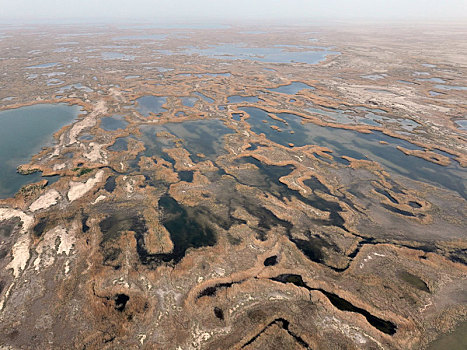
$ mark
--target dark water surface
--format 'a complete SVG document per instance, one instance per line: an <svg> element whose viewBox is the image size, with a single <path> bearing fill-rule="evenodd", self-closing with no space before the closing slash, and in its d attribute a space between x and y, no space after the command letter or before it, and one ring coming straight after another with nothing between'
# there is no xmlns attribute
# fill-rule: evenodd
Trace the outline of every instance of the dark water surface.
<svg viewBox="0 0 467 350"><path fill-rule="evenodd" d="M264 110L252 107L240 108L251 116L246 120L251 126L252 131L258 134L264 133L266 137L272 141L285 146L292 142L295 146L314 145L325 146L332 150L336 160L341 156L349 156L353 158L376 161L389 171L415 180L429 183L449 189L459 193L462 197L467 198L466 189L467 177L465 171L453 162L448 166L442 166L414 156L408 156L397 150L396 145L412 150L421 148L406 141L388 136L380 132L375 131L369 134L365 134L350 130L320 126L311 123L301 124L302 118L296 115L287 113L280 113L276 115L285 120L287 124L270 118ZM272 129L270 125L275 125L280 128L282 132ZM380 141L388 142L384 146Z"/></svg>
<svg viewBox="0 0 467 350"><path fill-rule="evenodd" d="M215 100L211 98L202 93L198 92L194 92L194 94L200 97L205 101L209 103L213 103L214 101Z"/></svg>
<svg viewBox="0 0 467 350"><path fill-rule="evenodd" d="M196 155L200 153L204 155L209 159L214 159L224 152L222 137L223 136L234 131L225 126L223 122L217 119L210 120L201 120L189 121L181 123L168 123L161 126L144 125L140 129L143 134L143 139L146 149L145 156L159 155L163 155L162 148L169 148L173 147L173 143L165 137L157 137L156 134L162 131L168 132L178 138L183 140L183 145L191 154L193 158L197 158Z"/></svg>
<svg viewBox="0 0 467 350"><path fill-rule="evenodd" d="M207 48L187 47L179 53L184 54L197 54L217 59L230 60L240 59L274 63L291 63L295 62L311 64L316 64L326 59L327 55L339 54L339 52L330 51L326 48L307 47L303 50L295 51L290 51L285 47L248 47L242 44L234 43L236 44L225 44L211 45Z"/></svg>
<svg viewBox="0 0 467 350"><path fill-rule="evenodd" d="M123 118L122 116L116 116L102 118L101 121L100 128L107 131L113 131L121 129L125 129L128 124Z"/></svg>
<svg viewBox="0 0 467 350"><path fill-rule="evenodd" d="M194 107L194 106L198 100L198 98L196 97L182 97L182 104L187 107Z"/></svg>
<svg viewBox="0 0 467 350"><path fill-rule="evenodd" d="M117 138L115 142L112 146L108 147L109 150L114 151L127 151L128 141L129 138L127 137L123 137L121 138Z"/></svg>
<svg viewBox="0 0 467 350"><path fill-rule="evenodd" d="M162 107L167 101L166 97L148 95L141 97L136 100L137 104L137 109L140 114L147 117L152 113L157 114L166 111L166 109Z"/></svg>

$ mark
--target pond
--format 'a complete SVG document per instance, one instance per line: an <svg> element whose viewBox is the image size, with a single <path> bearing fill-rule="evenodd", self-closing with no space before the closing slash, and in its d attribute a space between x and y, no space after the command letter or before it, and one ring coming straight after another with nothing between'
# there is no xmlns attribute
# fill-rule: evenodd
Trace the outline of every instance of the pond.
<svg viewBox="0 0 467 350"><path fill-rule="evenodd" d="M228 102L231 103L240 103L244 102L253 103L257 103L259 100L259 98L255 96L244 96L234 95L228 97Z"/></svg>
<svg viewBox="0 0 467 350"><path fill-rule="evenodd" d="M102 52L101 55L104 60L126 60L124 61L134 60L135 58L135 56L122 53L118 52Z"/></svg>
<svg viewBox="0 0 467 350"><path fill-rule="evenodd" d="M327 55L332 55L341 54L338 52L330 51L326 48L322 47L306 47L301 50L290 51L285 47L249 47L240 43L226 44L211 45L207 48L185 47L183 51L176 53L192 55L196 54L213 58L227 60L234 60L239 59L273 63L299 63L316 64L326 59Z"/></svg>
<svg viewBox="0 0 467 350"><path fill-rule="evenodd" d="M420 81L424 81L438 83L442 84L446 82L443 79L435 77L431 77L433 78L421 78L416 80Z"/></svg>
<svg viewBox="0 0 467 350"><path fill-rule="evenodd" d="M183 141L183 147L187 149L191 154L192 159L195 161L199 160L197 154L203 154L207 158L213 160L219 155L224 153L224 149L222 137L223 136L234 131L225 126L223 122L217 119L211 120L202 120L188 121L181 123L169 123L159 126L145 125L140 127L143 137L143 141L146 148L145 155L149 157L155 155L167 157L165 156L162 148L169 148L174 147L173 142L165 137L156 137L157 132L168 132Z"/></svg>
<svg viewBox="0 0 467 350"><path fill-rule="evenodd" d="M151 113L158 114L167 110L161 106L167 103L167 97L149 95L141 97L136 100L137 105L137 109L140 114L146 117L150 117Z"/></svg>
<svg viewBox="0 0 467 350"><path fill-rule="evenodd" d="M205 101L209 103L213 103L214 101L215 100L211 98L202 93L198 92L194 92L194 94L200 97Z"/></svg>
<svg viewBox="0 0 467 350"><path fill-rule="evenodd" d="M467 91L467 87L463 86L447 85L435 85L435 88L443 90L448 90L463 91Z"/></svg>
<svg viewBox="0 0 467 350"><path fill-rule="evenodd" d="M307 89L310 90L314 90L315 88L304 83L295 81L290 84L286 85L283 85L276 88L268 89L266 90L273 92L277 92L286 94L293 95L297 94L299 91Z"/></svg>
<svg viewBox="0 0 467 350"><path fill-rule="evenodd" d="M182 104L187 107L194 107L194 106L198 100L198 98L196 97L182 97Z"/></svg>
<svg viewBox="0 0 467 350"><path fill-rule="evenodd" d="M112 146L108 147L109 150L118 152L123 151L127 151L128 149L128 143L129 137L120 137L122 138L117 138Z"/></svg>
<svg viewBox="0 0 467 350"><path fill-rule="evenodd" d="M123 129L125 129L128 124L123 118L122 116L114 115L116 116L102 118L101 121L100 128L107 131L113 131Z"/></svg>
<svg viewBox="0 0 467 350"><path fill-rule="evenodd" d="M467 132L467 119L458 119L460 120L455 120L455 122L459 127L460 130L466 130Z"/></svg>
<svg viewBox="0 0 467 350"><path fill-rule="evenodd" d="M54 62L52 63L47 63L35 65L26 67L27 69L44 68L49 68L54 67L59 65L61 63Z"/></svg>

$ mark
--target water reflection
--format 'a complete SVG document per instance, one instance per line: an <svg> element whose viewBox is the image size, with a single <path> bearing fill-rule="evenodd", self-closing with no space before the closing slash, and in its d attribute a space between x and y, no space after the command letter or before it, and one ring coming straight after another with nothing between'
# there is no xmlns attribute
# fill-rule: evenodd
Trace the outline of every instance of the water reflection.
<svg viewBox="0 0 467 350"><path fill-rule="evenodd" d="M28 163L33 155L39 152L42 147L52 144L52 135L62 127L71 122L77 117L80 111L80 107L61 104L38 104L32 106L22 107L17 109L0 111L0 198L5 198L14 195L19 189L23 185L41 180L40 172L29 175L21 175L16 172L16 168L21 164Z"/></svg>
<svg viewBox="0 0 467 350"><path fill-rule="evenodd" d="M264 133L266 137L272 141L285 146L292 142L295 146L314 145L324 146L332 149L334 157L347 156L358 159L366 159L378 162L390 172L407 177L411 179L431 183L457 192L466 199L465 187L466 183L465 173L454 161L448 166L442 166L414 156L407 156L395 147L399 146L413 150L421 148L406 141L388 136L380 132L365 134L350 130L320 126L310 123L302 124L302 118L294 114L280 113L276 115L286 121L286 123L270 118L264 110L252 107L240 108L251 116L246 120L251 126L252 131L258 134ZM271 128L272 124L282 131ZM381 145L381 141L388 143Z"/></svg>

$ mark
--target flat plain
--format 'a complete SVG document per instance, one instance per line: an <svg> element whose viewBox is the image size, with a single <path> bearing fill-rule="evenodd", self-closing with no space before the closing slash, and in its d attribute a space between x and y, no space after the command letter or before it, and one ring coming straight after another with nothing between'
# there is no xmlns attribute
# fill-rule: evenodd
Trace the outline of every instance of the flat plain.
<svg viewBox="0 0 467 350"><path fill-rule="evenodd" d="M467 29L460 25L353 25L176 27L137 25L0 26L0 277L0 348L7 349L414 349L463 348L467 312L466 168L467 108Z"/></svg>

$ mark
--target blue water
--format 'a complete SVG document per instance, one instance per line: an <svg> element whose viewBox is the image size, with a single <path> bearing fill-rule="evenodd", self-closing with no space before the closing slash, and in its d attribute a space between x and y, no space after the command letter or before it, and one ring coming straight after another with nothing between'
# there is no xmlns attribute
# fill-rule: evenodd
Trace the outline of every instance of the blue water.
<svg viewBox="0 0 467 350"><path fill-rule="evenodd" d="M213 103L214 101L215 100L199 92L194 92L194 94L200 97L204 100L209 103Z"/></svg>
<svg viewBox="0 0 467 350"><path fill-rule="evenodd" d="M256 103L259 101L258 97L254 96L244 96L234 95L228 97L228 102L231 103L241 103L243 102Z"/></svg>
<svg viewBox="0 0 467 350"><path fill-rule="evenodd" d="M276 115L285 120L287 124L270 118L264 110L252 107L242 107L241 109L251 116L246 120L251 126L251 130L257 134L264 133L267 138L276 143L286 146L292 142L295 146L316 145L327 147L332 150L335 158L342 156L349 156L353 158L370 160L378 162L390 172L407 177L411 179L426 182L455 191L465 198L467 197L466 191L467 177L465 171L453 162L448 166L442 166L414 156L407 156L395 148L399 146L413 150L421 148L407 141L391 137L379 132L365 134L350 130L320 126L310 123L301 124L302 118L296 115L287 113L280 113ZM282 131L280 132L272 129L270 125L277 125ZM380 141L388 142L384 146Z"/></svg>
<svg viewBox="0 0 467 350"><path fill-rule="evenodd" d="M53 140L53 134L74 120L80 112L80 107L61 104L38 104L31 106L23 107L16 109L0 111L0 198L4 198L12 196L25 184L36 182L42 179L40 173L28 175L21 175L16 172L16 167L29 162L32 156L40 151L42 147L51 145Z"/></svg>
<svg viewBox="0 0 467 350"><path fill-rule="evenodd" d="M364 124L374 126L381 126L380 122L385 119L389 119L374 113L370 112L366 113L364 117L355 114L350 110L327 109L319 108L308 108L307 111L312 113L321 115L325 116L329 120L341 124Z"/></svg>
<svg viewBox="0 0 467 350"><path fill-rule="evenodd" d="M128 137L120 137L122 138L117 138L113 145L107 148L110 150L113 151L127 151L128 141Z"/></svg>
<svg viewBox="0 0 467 350"><path fill-rule="evenodd" d="M187 47L179 53L188 55L197 54L218 59L231 60L240 59L274 63L290 63L297 62L311 64L316 64L326 59L327 55L340 54L339 52L330 51L325 48L318 50L310 49L306 51L289 51L282 47L271 47L267 48L253 47L249 47L239 44L220 44L218 45L212 45L207 48Z"/></svg>
<svg viewBox="0 0 467 350"><path fill-rule="evenodd" d="M433 78L421 78L416 80L419 81L424 81L438 83L442 84L446 82L443 79L435 77L431 77Z"/></svg>
<svg viewBox="0 0 467 350"><path fill-rule="evenodd" d="M167 101L167 97L149 95L141 97L136 100L137 104L137 109L140 114L146 117L150 116L151 113L158 114L167 110L162 107Z"/></svg>
<svg viewBox="0 0 467 350"><path fill-rule="evenodd" d="M194 97L182 97L182 104L187 107L194 107L195 104L198 100L198 98Z"/></svg>
<svg viewBox="0 0 467 350"><path fill-rule="evenodd" d="M399 83L414 85L416 84L410 81L402 80L398 80Z"/></svg>
<svg viewBox="0 0 467 350"><path fill-rule="evenodd" d="M46 81L47 86L57 86L62 84L66 82L63 81L58 79L50 79Z"/></svg>
<svg viewBox="0 0 467 350"><path fill-rule="evenodd" d="M139 127L143 135L142 139L146 148L145 155L149 157L155 155L167 157L162 149L174 147L173 142L165 137L156 137L157 132L168 132L183 142L183 147L189 151L193 160L199 160L197 154L201 153L208 159L214 160L219 155L225 153L222 137L227 134L235 132L225 126L223 122L216 119L210 120L201 120L189 121L181 123L168 123L160 126L146 125Z"/></svg>
<svg viewBox="0 0 467 350"><path fill-rule="evenodd" d="M102 118L101 121L100 128L107 131L113 131L121 129L125 129L128 124L129 123L125 121L122 116L114 115L116 116Z"/></svg>
<svg viewBox="0 0 467 350"><path fill-rule="evenodd" d="M266 89L272 92L276 92L288 94L293 95L297 94L300 91L305 89L314 90L315 88L304 83L295 81L297 82L293 82L290 84L277 87L278 88Z"/></svg>
<svg viewBox="0 0 467 350"><path fill-rule="evenodd" d="M384 79L384 76L376 74L372 74L374 75L368 75L360 76L363 78L373 80L377 80Z"/></svg>
<svg viewBox="0 0 467 350"><path fill-rule="evenodd" d="M87 86L80 84L82 83L76 83L78 84L73 84L62 87L55 93L62 94L68 91L71 91L72 89L81 90L88 93L93 92L93 90Z"/></svg>
<svg viewBox="0 0 467 350"><path fill-rule="evenodd" d="M235 121L240 121L243 115L243 113L234 113L233 112L232 117Z"/></svg>
<svg viewBox="0 0 467 350"><path fill-rule="evenodd" d="M230 77L231 75L231 73L206 73L205 75L216 77L220 76L223 77Z"/></svg>
<svg viewBox="0 0 467 350"><path fill-rule="evenodd" d="M435 88L443 90L452 90L463 91L467 91L467 87L463 86L445 85L435 85Z"/></svg>
<svg viewBox="0 0 467 350"><path fill-rule="evenodd" d="M467 119L458 119L460 120L456 120L455 122L459 127L460 130L466 130L467 132Z"/></svg>
<svg viewBox="0 0 467 350"><path fill-rule="evenodd" d="M53 63L48 63L35 65L26 67L27 69L42 68L49 68L54 67L60 64L55 62Z"/></svg>
<svg viewBox="0 0 467 350"><path fill-rule="evenodd" d="M101 54L103 59L106 60L134 60L135 56L122 53L118 52L102 52Z"/></svg>

